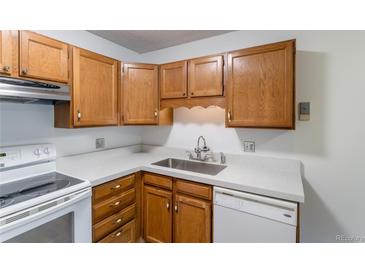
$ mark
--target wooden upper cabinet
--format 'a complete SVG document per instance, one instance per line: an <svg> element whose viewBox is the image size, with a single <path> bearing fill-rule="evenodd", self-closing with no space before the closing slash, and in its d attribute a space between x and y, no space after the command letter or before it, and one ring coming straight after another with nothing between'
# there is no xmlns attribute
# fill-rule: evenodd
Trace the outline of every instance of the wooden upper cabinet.
<svg viewBox="0 0 365 274"><path fill-rule="evenodd" d="M27 31L20 31L20 76L53 81L67 83L69 80L69 72L68 68L69 48L68 44L49 38L39 34Z"/></svg>
<svg viewBox="0 0 365 274"><path fill-rule="evenodd" d="M189 73L188 75L189 95L190 97L211 96L219 96L223 95L223 87L224 89L223 79L224 69L223 71L224 58L222 54L218 56L212 56L193 59L189 61L188 69Z"/></svg>
<svg viewBox="0 0 365 274"><path fill-rule="evenodd" d="M191 197L184 196L179 194L175 194L174 221L174 242L179 243L207 243L211 242L211 220L212 216L211 209L211 202Z"/></svg>
<svg viewBox="0 0 365 274"><path fill-rule="evenodd" d="M6 31L0 31L0 75L7 76L12 76L13 74L17 75L18 61L18 48L17 38L18 36L16 31L4 30Z"/></svg>
<svg viewBox="0 0 365 274"><path fill-rule="evenodd" d="M159 70L160 68L160 93L161 99L176 98L182 98L187 97L187 61L182 61L160 65Z"/></svg>
<svg viewBox="0 0 365 274"><path fill-rule="evenodd" d="M172 195L171 191L168 191L157 188L156 187L144 186L143 203L143 209L144 219L143 223L144 229L144 239L148 242L161 242L165 243L172 242Z"/></svg>
<svg viewBox="0 0 365 274"><path fill-rule="evenodd" d="M89 51L74 47L73 50L73 116L74 126L89 126L118 125L118 112L117 108L118 104L117 98L118 94L118 61Z"/></svg>
<svg viewBox="0 0 365 274"><path fill-rule="evenodd" d="M295 40L290 40L241 50L229 53L228 58L228 81L226 117L226 125L232 127L250 127L273 128L281 128L294 129L295 125L294 112L294 103L295 97L294 80L295 58Z"/></svg>
<svg viewBox="0 0 365 274"><path fill-rule="evenodd" d="M158 122L159 110L158 97L158 66L149 64L124 64L123 71L123 84L122 82L123 89L122 93L123 93L122 105L123 111L123 124L157 124Z"/></svg>

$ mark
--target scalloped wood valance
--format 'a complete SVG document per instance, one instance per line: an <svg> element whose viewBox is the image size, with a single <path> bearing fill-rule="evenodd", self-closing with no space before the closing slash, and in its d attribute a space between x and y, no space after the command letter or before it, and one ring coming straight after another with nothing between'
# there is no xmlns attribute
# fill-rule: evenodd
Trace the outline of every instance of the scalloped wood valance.
<svg viewBox="0 0 365 274"><path fill-rule="evenodd" d="M198 106L200 106L206 108L210 106L217 106L223 108L225 108L226 103L225 101L225 97L221 96L213 96L211 97L195 97L191 98L169 99L162 99L160 102L160 107L161 109L168 108L177 108L181 107L192 108Z"/></svg>

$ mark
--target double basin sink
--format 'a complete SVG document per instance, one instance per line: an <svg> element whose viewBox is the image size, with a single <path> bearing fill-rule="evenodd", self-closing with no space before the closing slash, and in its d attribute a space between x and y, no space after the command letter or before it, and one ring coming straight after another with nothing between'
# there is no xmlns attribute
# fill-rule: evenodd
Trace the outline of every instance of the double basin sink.
<svg viewBox="0 0 365 274"><path fill-rule="evenodd" d="M228 166L224 166L226 165L211 164L200 162L191 161L172 158L168 158L151 164L154 165L175 169L194 172L203 174L212 175L216 175Z"/></svg>

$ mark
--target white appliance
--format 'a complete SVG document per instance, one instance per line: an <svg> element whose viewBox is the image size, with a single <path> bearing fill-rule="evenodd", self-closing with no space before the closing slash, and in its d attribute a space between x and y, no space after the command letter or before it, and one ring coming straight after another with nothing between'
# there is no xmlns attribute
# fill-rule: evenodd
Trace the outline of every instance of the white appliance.
<svg viewBox="0 0 365 274"><path fill-rule="evenodd" d="M297 215L297 204L295 203L267 197L218 187L214 187L214 195L213 199L214 205L214 213L213 242L228 243L268 243L272 242L281 243L296 243Z"/></svg>
<svg viewBox="0 0 365 274"><path fill-rule="evenodd" d="M91 242L91 187L89 182L75 178L56 172L56 166L55 162L56 154L55 147L49 144L6 147L0 147L0 242L29 242L33 243L46 242L50 243L57 242Z"/></svg>

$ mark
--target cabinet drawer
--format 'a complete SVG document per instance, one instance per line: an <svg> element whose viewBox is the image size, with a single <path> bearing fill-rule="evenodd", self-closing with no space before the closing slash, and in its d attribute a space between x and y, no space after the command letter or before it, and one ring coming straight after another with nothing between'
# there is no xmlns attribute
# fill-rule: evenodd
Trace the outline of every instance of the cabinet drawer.
<svg viewBox="0 0 365 274"><path fill-rule="evenodd" d="M207 185L191 182L177 179L175 183L176 191L180 193L183 193L200 198L211 200L212 198L212 187Z"/></svg>
<svg viewBox="0 0 365 274"><path fill-rule="evenodd" d="M129 176L114 180L109 182L93 188L93 202L97 202L101 200L120 193L124 191L133 187L134 187L135 180L135 176L134 174Z"/></svg>
<svg viewBox="0 0 365 274"><path fill-rule="evenodd" d="M93 205L93 222L94 224L109 216L110 216L121 210L135 201L135 190L134 188L127 191L120 194L121 195L111 197L111 198L101 202Z"/></svg>
<svg viewBox="0 0 365 274"><path fill-rule="evenodd" d="M133 220L113 232L98 242L101 243L130 243L135 242L135 219L133 219Z"/></svg>
<svg viewBox="0 0 365 274"><path fill-rule="evenodd" d="M114 230L125 224L135 217L136 209L136 204L133 204L119 212L105 219L98 223L93 226L93 242L96 242L110 233Z"/></svg>
<svg viewBox="0 0 365 274"><path fill-rule="evenodd" d="M172 188L172 178L170 177L154 174L149 173L145 173L143 179L144 183L147 184L152 185L171 190Z"/></svg>

